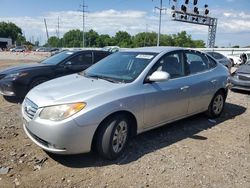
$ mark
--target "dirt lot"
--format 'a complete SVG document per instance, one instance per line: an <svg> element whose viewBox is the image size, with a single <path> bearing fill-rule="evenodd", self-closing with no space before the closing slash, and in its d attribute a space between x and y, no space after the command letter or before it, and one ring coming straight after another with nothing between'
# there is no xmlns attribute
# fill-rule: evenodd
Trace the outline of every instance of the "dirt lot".
<svg viewBox="0 0 250 188"><path fill-rule="evenodd" d="M228 188L233 187L250 188L250 129L249 125L250 119L250 96L246 93L240 93L230 92L227 101L223 115L219 118L215 120L208 120L206 116L201 114L140 135L132 140L127 150L127 154L115 161L107 161L100 158L94 153L70 156L59 156L46 153L34 144L26 137L22 128L22 122L20 114L20 104L10 103L0 97L0 171L8 170L7 174L0 175L0 187L115 187L203 187ZM21 64L14 60L0 61L0 69L17 64Z"/></svg>

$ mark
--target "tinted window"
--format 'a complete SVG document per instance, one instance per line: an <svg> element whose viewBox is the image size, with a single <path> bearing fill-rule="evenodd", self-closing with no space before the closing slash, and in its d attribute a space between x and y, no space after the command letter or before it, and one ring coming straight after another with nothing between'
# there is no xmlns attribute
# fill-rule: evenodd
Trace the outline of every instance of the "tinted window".
<svg viewBox="0 0 250 188"><path fill-rule="evenodd" d="M191 52L186 52L187 66L188 71L186 71L190 74L193 74L204 71L208 70L210 68L209 64L208 59L206 56L199 52L195 52L189 51Z"/></svg>
<svg viewBox="0 0 250 188"><path fill-rule="evenodd" d="M209 56L210 55L216 59L222 59L225 57L219 53L215 52L208 52Z"/></svg>
<svg viewBox="0 0 250 188"><path fill-rule="evenodd" d="M101 52L94 52L95 56L94 54L94 62L98 62L99 61L105 57L109 55L109 53Z"/></svg>
<svg viewBox="0 0 250 188"><path fill-rule="evenodd" d="M53 56L50 57L41 62L43 64L48 64L55 65L59 63L69 57L75 53L73 52L66 51L62 52Z"/></svg>
<svg viewBox="0 0 250 188"><path fill-rule="evenodd" d="M173 53L164 55L159 61L155 64L150 72L151 75L154 71L162 71L167 72L170 74L170 78L177 78L185 75L183 59L182 52L175 52Z"/></svg>
<svg viewBox="0 0 250 188"><path fill-rule="evenodd" d="M217 64L215 60L214 60L210 57L208 57L209 63L209 68L213 68L216 67Z"/></svg>
<svg viewBox="0 0 250 188"><path fill-rule="evenodd" d="M80 54L79 54L75 56L71 59L69 60L72 64L73 65L88 65L92 64L92 52L88 52Z"/></svg>

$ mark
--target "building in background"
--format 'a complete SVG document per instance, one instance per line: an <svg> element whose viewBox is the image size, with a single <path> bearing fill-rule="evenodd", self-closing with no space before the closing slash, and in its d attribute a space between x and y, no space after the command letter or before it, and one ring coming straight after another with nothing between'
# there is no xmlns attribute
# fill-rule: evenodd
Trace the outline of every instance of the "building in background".
<svg viewBox="0 0 250 188"><path fill-rule="evenodd" d="M12 39L10 38L0 38L0 49L6 49L12 46Z"/></svg>

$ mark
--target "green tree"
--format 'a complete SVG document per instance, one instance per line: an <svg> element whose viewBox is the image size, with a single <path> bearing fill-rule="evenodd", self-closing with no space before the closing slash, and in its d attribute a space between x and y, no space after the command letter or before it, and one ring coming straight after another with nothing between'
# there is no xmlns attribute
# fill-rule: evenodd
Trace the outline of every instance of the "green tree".
<svg viewBox="0 0 250 188"><path fill-rule="evenodd" d="M17 46L21 46L25 44L26 42L26 38L24 36L20 35L18 35L16 40L16 44Z"/></svg>
<svg viewBox="0 0 250 188"><path fill-rule="evenodd" d="M194 47L197 48L205 48L206 45L204 41L202 40L196 40L192 41L194 42Z"/></svg>
<svg viewBox="0 0 250 188"><path fill-rule="evenodd" d="M116 45L117 45L121 47L132 47L132 43L131 36L128 32L124 31L118 31L115 36L114 38Z"/></svg>
<svg viewBox="0 0 250 188"><path fill-rule="evenodd" d="M186 31L183 31L177 34L173 34L172 36L174 41L174 46L187 47L195 47L190 35L187 35Z"/></svg>
<svg viewBox="0 0 250 188"><path fill-rule="evenodd" d="M14 44L20 35L21 36L22 36L22 32L21 28L20 28L13 23L0 22L0 37L7 38L11 38Z"/></svg>
<svg viewBox="0 0 250 188"><path fill-rule="evenodd" d="M79 30L70 30L69 32L65 33L63 37L63 41L64 47L82 47L82 32Z"/></svg>
<svg viewBox="0 0 250 188"><path fill-rule="evenodd" d="M110 35L104 34L106 35L99 35L98 39L96 41L96 46L98 47L111 46L115 45L115 43L114 39L109 36Z"/></svg>
<svg viewBox="0 0 250 188"><path fill-rule="evenodd" d="M87 33L86 31L85 37L86 35L85 39L86 39L85 45L89 47L97 47L97 43L99 36L99 34L95 31L91 29L91 31L90 29Z"/></svg>
<svg viewBox="0 0 250 188"><path fill-rule="evenodd" d="M61 47L60 43L61 43L60 39L57 37L53 36L49 38L48 41L48 46L53 47Z"/></svg>

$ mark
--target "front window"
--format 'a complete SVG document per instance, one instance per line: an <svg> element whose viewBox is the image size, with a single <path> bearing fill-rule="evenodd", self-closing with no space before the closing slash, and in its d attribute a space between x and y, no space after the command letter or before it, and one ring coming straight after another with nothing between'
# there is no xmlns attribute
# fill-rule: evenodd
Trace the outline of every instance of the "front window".
<svg viewBox="0 0 250 188"><path fill-rule="evenodd" d="M110 81L119 82L123 82L128 83L134 81L141 73L154 58L157 54L155 53L132 52L131 52L118 52L114 54L113 54L102 60L85 71L84 70L84 75L87 77L93 77L97 78L106 79Z"/></svg>
<svg viewBox="0 0 250 188"><path fill-rule="evenodd" d="M67 51L63 51L65 52L62 52L53 56L50 57L41 62L42 64L55 65L59 64L61 62L65 59L72 55L74 52Z"/></svg>

